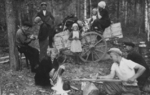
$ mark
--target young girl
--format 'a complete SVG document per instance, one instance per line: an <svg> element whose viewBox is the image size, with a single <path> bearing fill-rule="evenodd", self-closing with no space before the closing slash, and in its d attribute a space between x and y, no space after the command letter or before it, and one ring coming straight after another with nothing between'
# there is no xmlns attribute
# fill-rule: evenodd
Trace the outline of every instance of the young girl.
<svg viewBox="0 0 150 95"><path fill-rule="evenodd" d="M75 22L72 26L71 41L72 39L71 44L71 51L74 53L75 57L74 55L75 59L74 59L76 64L79 64L79 53L82 52L82 47L80 39L81 39L81 36L77 22L76 24Z"/></svg>

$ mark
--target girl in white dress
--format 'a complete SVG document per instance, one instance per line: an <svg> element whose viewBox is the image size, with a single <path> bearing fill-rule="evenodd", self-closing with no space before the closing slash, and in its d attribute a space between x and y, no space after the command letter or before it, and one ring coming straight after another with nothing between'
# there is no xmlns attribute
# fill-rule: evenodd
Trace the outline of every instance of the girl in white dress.
<svg viewBox="0 0 150 95"><path fill-rule="evenodd" d="M75 57L75 63L79 64L79 53L82 52L82 47L80 39L81 39L81 36L77 22L76 24L75 22L72 26L71 41L72 39L71 44L71 51L74 53Z"/></svg>

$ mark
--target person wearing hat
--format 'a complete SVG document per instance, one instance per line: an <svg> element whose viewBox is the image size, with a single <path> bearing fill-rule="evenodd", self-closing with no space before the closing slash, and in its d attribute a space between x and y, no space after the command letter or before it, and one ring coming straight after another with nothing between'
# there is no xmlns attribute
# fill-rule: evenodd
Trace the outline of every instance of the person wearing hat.
<svg viewBox="0 0 150 95"><path fill-rule="evenodd" d="M37 13L37 15L35 19L35 23L37 21L38 23L39 19L38 19L39 17L42 21L42 24L41 22L38 36L41 54L40 55L40 62L46 55L47 57L46 51L49 45L52 49L53 46L52 46L54 34L55 34L54 27L54 18L51 13L51 11L50 13L47 9L47 4L46 2L42 2L41 5L41 11Z"/></svg>
<svg viewBox="0 0 150 95"><path fill-rule="evenodd" d="M137 84L137 78L141 76L145 70L145 67L141 65L130 60L126 59L122 57L122 53L120 49L116 48L111 48L108 52L108 53L110 56L110 57L113 61L114 62L111 67L111 70L110 74L103 76L98 76L99 79L113 79L116 75L119 79L119 80L123 81L123 84L131 84L135 86L133 89L127 89L127 88L122 86L121 84L109 83L104 84L104 85L112 87L112 89L116 90L115 89L115 88L120 89L120 91L116 91L115 95L117 93L127 92L131 92L136 95L141 95L140 92L140 91ZM137 72L135 72L135 69L137 69ZM117 94L120 95L122 94Z"/></svg>
<svg viewBox="0 0 150 95"><path fill-rule="evenodd" d="M103 33L106 27L107 28L109 25L110 27L111 22L110 21L109 14L105 7L106 7L106 2L102 1L101 0L98 4L97 17L97 18L93 23L91 27L92 31L95 27L99 27L97 28L102 31Z"/></svg>
<svg viewBox="0 0 150 95"><path fill-rule="evenodd" d="M37 38L35 35L32 35L30 29L32 26L29 22L23 22L22 28L21 26L20 29L17 30L16 35L16 46L18 47L18 51L23 52L28 59L29 59L31 67L31 71L34 72L35 72L36 68L39 63L38 58L39 60L39 51L36 49L28 45L31 43L31 42Z"/></svg>
<svg viewBox="0 0 150 95"><path fill-rule="evenodd" d="M139 89L142 89L147 81L150 75L149 71L150 73L150 71L149 67L143 57L136 51L135 50L135 44L131 42L124 42L125 48L128 54L127 57L127 59L131 60L145 67L146 69L144 73L138 78L137 77L139 87L141 88Z"/></svg>

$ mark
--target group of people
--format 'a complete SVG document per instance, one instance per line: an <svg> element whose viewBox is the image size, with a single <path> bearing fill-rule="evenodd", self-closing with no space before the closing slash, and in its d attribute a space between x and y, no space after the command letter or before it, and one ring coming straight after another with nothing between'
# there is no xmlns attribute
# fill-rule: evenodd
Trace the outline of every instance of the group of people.
<svg viewBox="0 0 150 95"><path fill-rule="evenodd" d="M18 51L23 52L28 59L29 59L31 67L31 71L36 73L35 78L35 83L38 85L46 86L55 84L58 76L61 76L65 68L62 64L62 62L63 58L59 57L57 53L53 54L50 54L53 56L48 56L47 53L47 48L49 47L53 48L53 38L55 34L54 27L54 18L51 13L46 10L47 4L46 2L42 2L41 5L42 9L37 15L34 21L34 23L39 25L40 27L39 33L38 36L32 35L30 29L31 27L32 29L32 24L31 24L27 22L22 23L22 27L17 31L16 36L16 43L18 50ZM114 62L112 65L110 74L105 76L98 76L99 79L112 79L116 76L121 80L126 82L127 83L133 83L138 85L139 86L135 86L132 92L137 94L135 95L139 95L140 91L143 87L150 74L149 73L150 70L142 56L135 51L134 50L135 45L131 42L127 42L126 44L125 42L127 52L129 53L126 59L121 55L123 54L120 49L116 48L111 48L108 52L111 58ZM100 30L104 31L104 29L110 25L110 21L108 12L105 8L107 4L103 1L102 1L98 3L98 8L93 9L93 15L90 20L91 25L91 29L94 29L95 26L99 28ZM71 34L69 40L71 40L71 46L70 50L75 54L74 58L76 63L79 64L79 53L82 52L81 37L80 29L78 21L75 21L70 28ZM119 93L123 91L127 91L132 89L127 89L122 86L121 84L111 83L106 83L105 85L112 87L110 88L114 88L116 87L121 89ZM32 41L36 39L40 39L39 40L40 51L30 46L29 45Z"/></svg>
<svg viewBox="0 0 150 95"><path fill-rule="evenodd" d="M39 26L39 32L38 36L32 34L31 29L33 27L31 23L27 22L23 22L21 27L17 30L16 35L16 45L18 49L18 51L24 53L25 57L29 59L30 64L31 68L31 71L35 73L35 77L34 77L36 86L37 85L44 86L53 86L56 84L58 77L60 77L64 71L65 70L65 66L62 64L64 60L63 57L59 57L59 54L55 48L53 48L53 42L53 38L55 34L54 25L54 18L50 12L46 10L47 4L46 2L42 2L41 5L42 10L41 11L37 13L37 15L34 20L34 24ZM75 22L71 28L74 32L70 33L72 34L70 38L71 41L72 39L72 46L71 51L76 52L81 52L81 43L79 41L79 35L78 26ZM32 41L36 40L37 38L39 41L39 45L40 49L39 50L29 45ZM63 88L67 90L71 88L68 86L68 82L64 82L63 85L64 86ZM47 54L47 51L48 47L52 48L54 49L49 53L51 54ZM76 46L80 45L79 47L74 47L75 45L76 43ZM78 60L77 58L76 60Z"/></svg>
<svg viewBox="0 0 150 95"><path fill-rule="evenodd" d="M47 57L47 50L48 46L51 47L52 47L53 38L54 34L55 33L53 28L54 26L54 18L50 12L46 10L46 6L47 6L46 2L42 2L41 5L41 9L43 9L39 12L38 12L36 17L34 21L35 24L39 25L39 27L40 27L38 36L32 34L31 30L32 26L32 24L26 21L22 23L22 27L16 32L16 46L18 47L18 51L24 53L25 56L29 59L31 66L31 71L34 72L35 72L36 69L42 60L46 57ZM36 48L31 47L29 44L34 40L37 39L39 40L40 51L40 53L39 54L39 50L36 49Z"/></svg>
<svg viewBox="0 0 150 95"><path fill-rule="evenodd" d="M102 32L103 33L106 28L110 26L111 23L108 10L106 8L106 2L102 1L101 0L98 4L98 7L97 8L93 8L92 13L92 15L88 22L89 22L90 30L95 30L96 29Z"/></svg>
<svg viewBox="0 0 150 95"><path fill-rule="evenodd" d="M110 74L103 76L100 75L96 78L101 79L113 79L117 77L118 79L122 81L122 84L114 82L105 82L104 85L105 91L109 93L110 94L117 95L121 95L121 93L131 93L135 95L141 95L141 93L143 90L143 89L147 82L150 75L150 70L147 63L145 61L143 57L136 51L135 50L135 44L131 42L125 42L125 48L128 54L126 59L123 56L123 52L118 48L110 48L110 51L109 49L108 53L113 61L110 71L111 69Z"/></svg>

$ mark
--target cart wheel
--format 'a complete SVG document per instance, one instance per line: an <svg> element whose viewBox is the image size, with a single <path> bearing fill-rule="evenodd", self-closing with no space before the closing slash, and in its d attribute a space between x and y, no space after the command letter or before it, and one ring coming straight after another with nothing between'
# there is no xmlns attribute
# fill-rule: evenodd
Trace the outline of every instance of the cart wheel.
<svg viewBox="0 0 150 95"><path fill-rule="evenodd" d="M102 35L96 32L87 32L89 33L85 33L82 37L81 44L82 42L82 48L83 50L80 56L81 60L85 62L97 62L101 60L105 55L107 51L107 44L105 40Z"/></svg>

